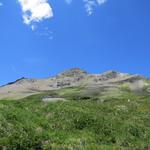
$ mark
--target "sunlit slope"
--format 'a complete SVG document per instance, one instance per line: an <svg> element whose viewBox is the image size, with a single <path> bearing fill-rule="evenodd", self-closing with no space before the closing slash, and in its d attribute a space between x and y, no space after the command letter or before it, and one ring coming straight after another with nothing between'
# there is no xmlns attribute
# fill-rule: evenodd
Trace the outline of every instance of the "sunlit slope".
<svg viewBox="0 0 150 150"><path fill-rule="evenodd" d="M103 89L102 93L92 90L88 88L86 89L82 87L67 88L49 91L39 94L30 96L20 100L4 100L0 101L0 149L20 149L27 150L25 149L66 150L89 150L93 149L100 150L109 150L116 149L127 150L125 149L134 150L138 149L142 150L146 150L150 149L150 94L146 91L136 91L134 92L129 90L127 85L122 85L119 90L118 88L113 91L106 91ZM46 98L52 99L55 98L62 98L66 101L60 101L46 102L42 100Z"/></svg>
<svg viewBox="0 0 150 150"><path fill-rule="evenodd" d="M95 93L102 94L107 91L111 94L120 94L122 88L130 91L137 92L145 90L149 91L150 84L149 79L147 79L143 77L138 75L134 75L116 72L114 71L110 71L100 74L90 74L78 68L74 68L63 72L53 77L46 78L42 79L33 79L23 78L19 79L16 81L8 84L4 86L0 87L0 99L18 99L35 94L42 93L51 90L57 90L68 87L81 87L87 91L89 91L87 93L94 91Z"/></svg>

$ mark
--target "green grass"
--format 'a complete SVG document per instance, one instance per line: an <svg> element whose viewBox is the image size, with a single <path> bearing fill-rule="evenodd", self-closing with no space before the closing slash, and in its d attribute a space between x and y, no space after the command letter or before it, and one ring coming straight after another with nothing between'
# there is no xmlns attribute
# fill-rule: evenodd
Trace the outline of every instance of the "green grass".
<svg viewBox="0 0 150 150"><path fill-rule="evenodd" d="M105 99L102 103L99 96L91 97L86 97L86 95L82 94L82 88L68 88L57 91L53 91L28 97L18 101L4 100L0 101L0 149L13 150L87 150L150 150L150 95L144 93L136 95L132 93L124 92L123 96L113 97L105 97ZM66 97L65 98L69 100L65 102L52 102L46 103L41 100L45 95Z"/></svg>

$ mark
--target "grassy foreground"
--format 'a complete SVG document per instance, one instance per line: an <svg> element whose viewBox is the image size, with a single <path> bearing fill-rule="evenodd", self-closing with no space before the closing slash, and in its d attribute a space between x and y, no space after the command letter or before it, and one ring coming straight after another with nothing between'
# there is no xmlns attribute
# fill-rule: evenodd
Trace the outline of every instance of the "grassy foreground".
<svg viewBox="0 0 150 150"><path fill-rule="evenodd" d="M109 97L102 100L97 97L89 97L73 95L74 91L79 92L77 89L71 89L68 96L67 90L58 91L60 96L67 97L68 101L62 102L44 102L41 100L44 95L57 95L58 93L52 91L42 94L36 95L20 100L16 101L4 100L0 101L0 150L73 150L150 150L150 96L146 94L140 95L125 94L117 98L111 98Z"/></svg>

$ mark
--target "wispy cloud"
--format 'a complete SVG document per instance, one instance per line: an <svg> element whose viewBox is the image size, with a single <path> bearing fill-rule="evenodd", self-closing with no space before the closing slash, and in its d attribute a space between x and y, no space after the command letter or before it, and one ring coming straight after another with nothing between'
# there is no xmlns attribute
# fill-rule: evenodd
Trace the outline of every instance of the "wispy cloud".
<svg viewBox="0 0 150 150"><path fill-rule="evenodd" d="M54 36L53 38L53 31L50 30L49 27L44 27L44 26L40 28L38 28L35 30L35 34L39 37L41 37L45 38L49 40L53 40Z"/></svg>
<svg viewBox="0 0 150 150"><path fill-rule="evenodd" d="M45 19L53 17L53 12L51 6L48 2L48 0L18 0L21 6L23 14L23 19L25 24L30 25L33 23L36 23L41 21Z"/></svg>
<svg viewBox="0 0 150 150"><path fill-rule="evenodd" d="M94 9L95 7L100 6L107 2L107 0L81 0L84 2L84 6L88 15L92 15L94 11ZM68 4L71 4L73 0L66 0L64 1Z"/></svg>
<svg viewBox="0 0 150 150"><path fill-rule="evenodd" d="M46 37L51 40L53 39L53 32L48 29L50 28L46 27L42 27L40 30L40 24L36 24L46 19L53 17L53 11L51 5L49 4L49 0L17 0L19 3L21 7L22 11L23 22L30 27L32 31L35 31L36 35L43 37ZM81 0L81 2L83 2L85 8L88 15L92 15L95 7L103 5L107 0ZM72 0L63 0L67 3L65 4L70 4L74 1ZM4 5L1 2L0 1L0 6Z"/></svg>
<svg viewBox="0 0 150 150"><path fill-rule="evenodd" d="M97 0L97 2L100 6L101 5L107 2L107 0Z"/></svg>
<svg viewBox="0 0 150 150"><path fill-rule="evenodd" d="M92 15L94 10L94 7L103 5L103 4L107 2L107 0L83 0L85 4L85 8L88 14L88 15Z"/></svg>
<svg viewBox="0 0 150 150"><path fill-rule="evenodd" d="M47 19L53 17L53 11L51 6L48 1L49 0L18 0L21 6L23 14L23 20L25 24L30 25L31 25L32 30L36 29L35 28L33 24L41 21L45 19ZM85 8L89 16L90 15L93 13L94 9L94 7L103 5L103 4L107 2L107 0L82 0L84 3ZM71 4L73 0L66 0L64 1L68 4ZM0 1L0 6L4 5L1 2Z"/></svg>
<svg viewBox="0 0 150 150"><path fill-rule="evenodd" d="M84 0L85 4L85 8L89 16L90 15L93 13L93 9L96 5L96 1L94 0Z"/></svg>

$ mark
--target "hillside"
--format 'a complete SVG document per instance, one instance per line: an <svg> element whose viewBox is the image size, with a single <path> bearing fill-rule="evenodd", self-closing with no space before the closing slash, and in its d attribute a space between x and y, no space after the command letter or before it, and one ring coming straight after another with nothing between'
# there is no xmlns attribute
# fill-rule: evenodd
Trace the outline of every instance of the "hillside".
<svg viewBox="0 0 150 150"><path fill-rule="evenodd" d="M8 84L0 88L0 95L1 99L0 104L0 149L5 150L113 150L150 150L150 80L141 76L121 73L113 71L109 71L102 74L89 74L85 71L75 68L61 73L54 77L43 79L29 79L23 78Z"/></svg>
<svg viewBox="0 0 150 150"><path fill-rule="evenodd" d="M116 90L120 91L120 88L128 88L133 91L141 91L146 88L149 88L150 83L149 80L139 75L133 75L114 71L110 71L100 74L90 74L78 68L74 68L69 70L68 70L58 74L57 76L41 79L33 79L23 78L16 80L16 81L0 87L0 99L18 99L35 94L43 93L43 92L51 90L55 90L68 87L77 87L79 86L87 90L94 91L98 91L98 93L103 93L103 91L111 91L109 92Z"/></svg>

